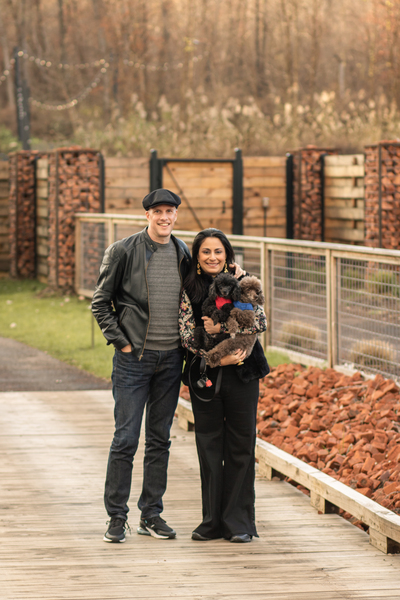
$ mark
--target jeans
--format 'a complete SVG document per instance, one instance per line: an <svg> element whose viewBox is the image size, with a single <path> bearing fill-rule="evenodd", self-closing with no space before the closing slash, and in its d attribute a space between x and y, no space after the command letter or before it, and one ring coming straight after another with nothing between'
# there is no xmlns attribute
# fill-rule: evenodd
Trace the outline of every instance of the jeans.
<svg viewBox="0 0 400 600"><path fill-rule="evenodd" d="M183 353L182 348L169 351L157 351L145 350L141 361L132 353L125 353L116 349L113 360L112 387L115 404L114 414L115 420L115 431L109 454L104 499L107 512L110 517L120 517L126 520L129 509L127 505L130 493L133 461L138 445L144 408L146 407L145 432L145 449L142 492L138 502L143 518L148 518L159 515L163 509L162 497L166 489L170 442L170 430L177 405L182 371Z"/></svg>

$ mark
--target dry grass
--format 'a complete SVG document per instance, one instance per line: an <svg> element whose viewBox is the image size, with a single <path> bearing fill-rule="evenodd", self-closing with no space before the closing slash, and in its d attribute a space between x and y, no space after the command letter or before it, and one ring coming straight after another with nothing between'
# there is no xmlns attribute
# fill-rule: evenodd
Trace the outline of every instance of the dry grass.
<svg viewBox="0 0 400 600"><path fill-rule="evenodd" d="M293 320L283 324L280 335L280 340L284 345L287 348L298 350L317 350L320 344L321 334L319 328L311 324L299 321Z"/></svg>
<svg viewBox="0 0 400 600"><path fill-rule="evenodd" d="M379 339L364 339L356 342L351 349L351 360L356 366L370 367L378 369L384 368L387 370L388 363L393 363L395 360L395 351L392 345Z"/></svg>

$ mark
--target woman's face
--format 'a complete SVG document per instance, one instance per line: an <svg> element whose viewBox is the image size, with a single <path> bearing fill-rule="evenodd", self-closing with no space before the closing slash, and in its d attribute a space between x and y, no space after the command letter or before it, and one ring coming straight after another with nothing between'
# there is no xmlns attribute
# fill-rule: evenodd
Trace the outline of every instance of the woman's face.
<svg viewBox="0 0 400 600"><path fill-rule="evenodd" d="M198 261L203 272L208 275L215 276L223 270L226 259L226 251L221 241L216 237L209 237L204 239L199 249L198 256Z"/></svg>

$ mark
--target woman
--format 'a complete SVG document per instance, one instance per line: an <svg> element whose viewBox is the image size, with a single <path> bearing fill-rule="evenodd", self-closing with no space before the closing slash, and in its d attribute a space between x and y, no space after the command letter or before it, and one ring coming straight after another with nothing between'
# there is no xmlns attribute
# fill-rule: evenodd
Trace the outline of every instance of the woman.
<svg viewBox="0 0 400 600"><path fill-rule="evenodd" d="M210 388L195 388L195 383L201 378L200 357L192 347L194 327L203 324L208 334L224 332L224 325L214 325L212 320L202 316L201 308L214 277L221 272L232 271L228 266L234 264L234 250L225 235L218 229L205 229L197 235L192 245L192 264L184 285L180 308L180 333L183 346L189 351L185 371L190 377L189 385L195 421L196 445L199 459L202 488L203 522L192 532L192 540L205 541L222 537L235 543L250 542L257 533L254 520L254 500L256 415L259 392L259 379L270 371L261 346L258 340L249 358L244 360L246 354L240 351L221 359L221 367L207 370L207 376L212 383ZM255 334L266 330L266 319L262 307L256 307L254 327L240 332Z"/></svg>

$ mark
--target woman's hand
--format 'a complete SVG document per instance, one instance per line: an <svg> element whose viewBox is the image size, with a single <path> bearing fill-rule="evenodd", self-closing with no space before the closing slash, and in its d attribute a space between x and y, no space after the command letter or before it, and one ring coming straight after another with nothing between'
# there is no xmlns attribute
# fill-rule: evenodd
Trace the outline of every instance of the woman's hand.
<svg viewBox="0 0 400 600"><path fill-rule="evenodd" d="M228 267L235 268L235 270L234 277L238 279L240 277L246 275L246 271L245 271L241 268L239 264L235 263L231 264Z"/></svg>
<svg viewBox="0 0 400 600"><path fill-rule="evenodd" d="M237 350L235 353L226 356L221 359L220 364L222 366L224 366L238 364L244 361L246 357L246 351L241 350Z"/></svg>
<svg viewBox="0 0 400 600"><path fill-rule="evenodd" d="M218 323L214 326L213 320L209 317L201 317L204 322L204 327L205 331L209 334L213 334L220 333L221 329L221 325L222 324Z"/></svg>

